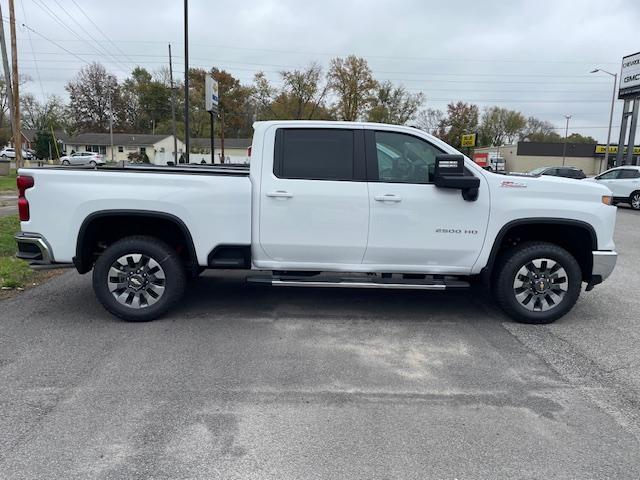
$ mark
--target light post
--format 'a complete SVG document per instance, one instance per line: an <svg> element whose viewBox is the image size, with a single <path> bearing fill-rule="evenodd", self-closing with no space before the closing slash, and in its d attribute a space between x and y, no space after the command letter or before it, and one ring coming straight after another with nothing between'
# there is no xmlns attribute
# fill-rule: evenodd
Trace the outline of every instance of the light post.
<svg viewBox="0 0 640 480"><path fill-rule="evenodd" d="M608 129L607 141L605 155L605 168L609 168L609 159L610 139L612 127L612 122L614 110L616 93L617 85L617 73L612 73L608 71L601 69L594 69L589 73L596 73L600 72L608 74L614 78L613 85L613 90L611 104L610 115ZM600 165L599 172L600 173L602 169L602 165Z"/></svg>
<svg viewBox="0 0 640 480"><path fill-rule="evenodd" d="M572 118L571 115L565 115L566 121L565 137L564 141L563 150L563 156L562 165L565 166L566 150L567 144L568 132L569 120Z"/></svg>

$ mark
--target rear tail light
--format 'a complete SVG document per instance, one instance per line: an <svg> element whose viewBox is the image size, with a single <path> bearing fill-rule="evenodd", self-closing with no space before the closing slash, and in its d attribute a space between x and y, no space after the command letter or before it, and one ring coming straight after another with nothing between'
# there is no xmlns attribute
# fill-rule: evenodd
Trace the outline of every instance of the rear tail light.
<svg viewBox="0 0 640 480"><path fill-rule="evenodd" d="M34 186L34 178L29 176L24 176L20 175L22 176L18 176L16 181L18 190L18 207L19 217L20 221L29 221L30 217L29 203L25 196L26 190Z"/></svg>

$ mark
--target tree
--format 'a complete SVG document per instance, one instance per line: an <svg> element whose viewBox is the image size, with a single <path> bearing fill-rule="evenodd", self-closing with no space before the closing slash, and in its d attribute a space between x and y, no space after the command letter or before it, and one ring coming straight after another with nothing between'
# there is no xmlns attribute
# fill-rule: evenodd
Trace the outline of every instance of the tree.
<svg viewBox="0 0 640 480"><path fill-rule="evenodd" d="M419 112L415 120L415 126L420 129L425 131L433 135L437 135L438 131L438 128L445 118L445 114L441 110L428 108Z"/></svg>
<svg viewBox="0 0 640 480"><path fill-rule="evenodd" d="M329 86L338 97L336 107L337 116L340 120L355 121L362 117L372 99L372 94L377 84L365 59L350 55L346 59L338 58L331 59L328 75Z"/></svg>
<svg viewBox="0 0 640 480"><path fill-rule="evenodd" d="M225 137L244 136L250 136L253 120L248 114L248 104L251 92L250 88L242 85L239 80L229 73L224 70L213 68L210 73L218 83L220 100L219 101L219 109L221 113L223 112L224 123L220 122L220 128L224 130Z"/></svg>
<svg viewBox="0 0 640 480"><path fill-rule="evenodd" d="M477 105L460 102L447 104L447 114L438 127L437 136L456 148L461 148L461 135L466 134L475 133L478 127L479 111Z"/></svg>
<svg viewBox="0 0 640 480"><path fill-rule="evenodd" d="M37 131L35 139L35 150L37 158L41 159L46 158L50 158L54 159L59 157L59 153L62 147L59 143L57 146L55 140L51 132L46 130L44 131Z"/></svg>
<svg viewBox="0 0 640 480"><path fill-rule="evenodd" d="M486 108L482 116L481 124L479 128L480 138L480 145L497 146L507 143L512 143L519 137L526 126L527 121L523 115L519 112L495 106L494 107Z"/></svg>
<svg viewBox="0 0 640 480"><path fill-rule="evenodd" d="M411 94L402 86L394 87L390 81L386 81L378 84L373 95L367 117L368 121L375 122L403 125L415 117L417 111L424 101L423 93Z"/></svg>
<svg viewBox="0 0 640 480"><path fill-rule="evenodd" d="M25 93L20 97L22 116L21 114L23 128L31 129L39 131L60 130L67 130L68 125L67 118L67 108L60 97L55 96L51 96L47 99L46 103L42 104L30 93Z"/></svg>
<svg viewBox="0 0 640 480"><path fill-rule="evenodd" d="M67 84L66 89L69 93L71 117L75 120L75 126L80 130L87 130L103 132L108 130L111 113L110 107L117 111L119 104L119 86L115 76L107 72L103 65L94 63L86 67L83 67L74 79Z"/></svg>
<svg viewBox="0 0 640 480"><path fill-rule="evenodd" d="M567 142L570 143L590 143L597 144L597 140L590 136L584 136L580 134L576 133L573 133L567 137Z"/></svg>
<svg viewBox="0 0 640 480"><path fill-rule="evenodd" d="M322 84L322 68L316 64L312 64L304 70L283 71L279 73L283 83L280 89L274 88L267 79L263 72L259 72L254 78L254 83L252 89L252 99L255 104L258 119L262 120L275 119L331 119L332 115L325 102L329 87L328 83Z"/></svg>
<svg viewBox="0 0 640 480"><path fill-rule="evenodd" d="M552 123L538 119L534 117L529 117L525 126L520 135L520 140L532 142L562 142L562 137L554 131L555 129Z"/></svg>

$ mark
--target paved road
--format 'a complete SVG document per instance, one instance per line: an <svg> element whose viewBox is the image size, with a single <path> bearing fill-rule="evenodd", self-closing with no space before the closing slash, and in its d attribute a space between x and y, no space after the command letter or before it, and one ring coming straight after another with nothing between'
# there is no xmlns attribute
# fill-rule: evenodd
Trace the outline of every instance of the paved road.
<svg viewBox="0 0 640 480"><path fill-rule="evenodd" d="M245 285L233 276L207 276L192 285L183 305L164 320L143 324L126 324L107 315L93 298L89 278L71 272L14 299L0 302L0 478L134 478L315 479L640 478L640 374L637 284L640 276L640 214L621 208L617 236L622 260L611 281L583 297L575 311L553 326L534 327L512 324L478 293L438 293L276 289Z"/></svg>

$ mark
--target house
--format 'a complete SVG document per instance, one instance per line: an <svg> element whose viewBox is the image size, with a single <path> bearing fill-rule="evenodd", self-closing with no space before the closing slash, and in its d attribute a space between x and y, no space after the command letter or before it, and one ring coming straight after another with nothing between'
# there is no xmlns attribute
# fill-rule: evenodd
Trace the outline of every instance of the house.
<svg viewBox="0 0 640 480"><path fill-rule="evenodd" d="M173 135L160 134L114 133L112 139L110 133L82 133L74 137L67 139L65 153L89 151L102 154L107 162L112 161L129 161L132 154L146 154L151 164L164 165L174 160L174 139ZM183 154L185 147L183 142L177 139L177 158Z"/></svg>
<svg viewBox="0 0 640 480"><path fill-rule="evenodd" d="M224 143L224 153L225 159L224 163L243 164L249 164L249 155L248 150L252 143L252 139L248 138L225 138ZM190 141L191 154L190 159L192 163L200 163L204 160L206 163L210 163L211 145L211 138L192 138ZM222 150L221 149L222 143L220 138L215 138L215 163L221 163Z"/></svg>
<svg viewBox="0 0 640 480"><path fill-rule="evenodd" d="M35 144L38 130L34 129L29 129L23 128L21 132L22 134L22 144L23 150L35 150ZM66 143L70 137L65 132L60 130L55 130L53 134L55 138L61 146L61 150L64 151ZM10 142L10 146L14 147L13 146L13 142Z"/></svg>

